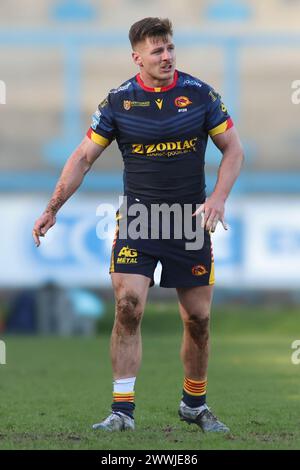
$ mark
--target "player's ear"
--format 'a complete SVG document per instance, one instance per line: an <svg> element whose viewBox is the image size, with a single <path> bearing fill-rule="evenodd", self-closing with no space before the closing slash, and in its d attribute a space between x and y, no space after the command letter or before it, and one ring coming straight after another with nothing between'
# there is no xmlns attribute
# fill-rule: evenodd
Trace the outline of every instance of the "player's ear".
<svg viewBox="0 0 300 470"><path fill-rule="evenodd" d="M132 58L135 64L139 66L143 65L142 64L142 60L141 57L139 53L135 51L133 51L132 54Z"/></svg>

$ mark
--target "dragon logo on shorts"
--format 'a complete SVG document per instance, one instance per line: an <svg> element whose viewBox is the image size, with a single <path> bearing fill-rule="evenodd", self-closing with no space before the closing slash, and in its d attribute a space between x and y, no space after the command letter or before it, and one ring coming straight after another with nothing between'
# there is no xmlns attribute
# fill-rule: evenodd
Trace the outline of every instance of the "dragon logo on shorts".
<svg viewBox="0 0 300 470"><path fill-rule="evenodd" d="M192 267L192 274L195 276L201 276L207 273L209 273L204 265L197 265Z"/></svg>

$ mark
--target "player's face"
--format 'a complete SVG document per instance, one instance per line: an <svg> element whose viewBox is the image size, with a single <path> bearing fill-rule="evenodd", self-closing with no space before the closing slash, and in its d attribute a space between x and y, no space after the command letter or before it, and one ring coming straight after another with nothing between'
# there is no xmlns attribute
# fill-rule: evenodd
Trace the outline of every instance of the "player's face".
<svg viewBox="0 0 300 470"><path fill-rule="evenodd" d="M137 44L132 55L134 61L140 68L142 78L146 85L151 86L166 86L172 82L174 74L176 62L175 47L172 41L172 37L168 36L167 38L153 38L147 37L144 41Z"/></svg>

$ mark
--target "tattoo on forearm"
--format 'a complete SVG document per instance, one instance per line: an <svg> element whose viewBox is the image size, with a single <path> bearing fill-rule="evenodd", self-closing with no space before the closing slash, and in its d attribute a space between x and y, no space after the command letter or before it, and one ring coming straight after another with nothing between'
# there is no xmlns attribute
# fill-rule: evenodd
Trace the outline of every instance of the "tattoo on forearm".
<svg viewBox="0 0 300 470"><path fill-rule="evenodd" d="M56 190L47 207L45 212L49 212L55 215L62 206L64 203L66 199L64 196L64 190L63 185L59 184L56 189Z"/></svg>

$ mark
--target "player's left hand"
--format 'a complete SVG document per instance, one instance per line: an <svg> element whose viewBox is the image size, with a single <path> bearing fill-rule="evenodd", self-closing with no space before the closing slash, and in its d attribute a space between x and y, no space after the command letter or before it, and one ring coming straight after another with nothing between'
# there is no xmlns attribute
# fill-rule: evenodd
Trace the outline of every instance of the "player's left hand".
<svg viewBox="0 0 300 470"><path fill-rule="evenodd" d="M200 214L201 218L201 227L212 233L215 232L216 227L219 221L223 225L224 230L228 230L228 225L225 221L224 217L225 209L225 204L223 200L217 198L212 195L212 196L206 199L205 203L201 204L198 209L194 212L193 216L196 216Z"/></svg>

